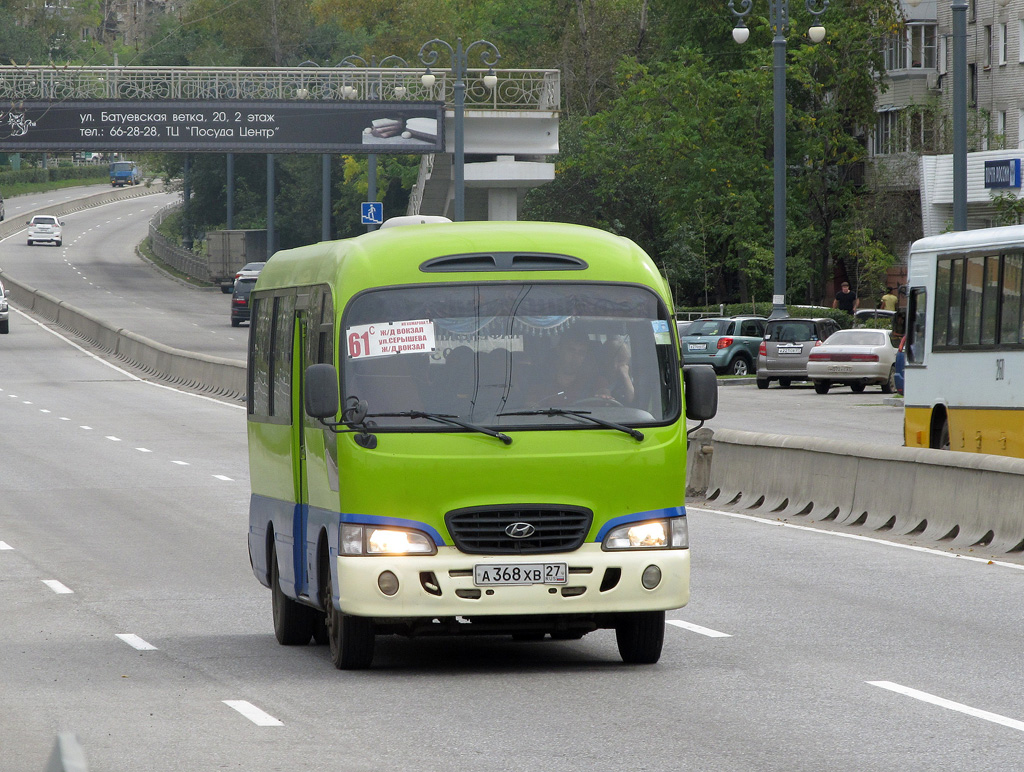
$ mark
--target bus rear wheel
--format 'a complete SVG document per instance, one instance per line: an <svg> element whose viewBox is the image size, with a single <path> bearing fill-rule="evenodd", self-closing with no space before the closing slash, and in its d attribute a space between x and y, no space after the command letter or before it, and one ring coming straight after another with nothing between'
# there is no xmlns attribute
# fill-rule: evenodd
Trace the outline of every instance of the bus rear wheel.
<svg viewBox="0 0 1024 772"><path fill-rule="evenodd" d="M270 562L273 620L276 639L282 645L293 646L307 644L313 635L313 624L315 620L315 611L288 597L280 587L280 577L276 549L271 552Z"/></svg>
<svg viewBox="0 0 1024 772"><path fill-rule="evenodd" d="M374 655L375 635L372 619L348 615L335 608L333 601L333 581L329 570L324 577L323 599L325 610L325 620L331 660L336 668L345 670L364 669L370 667Z"/></svg>
<svg viewBox="0 0 1024 772"><path fill-rule="evenodd" d="M625 614L615 627L618 650L623 661L628 664L654 664L659 660L663 646L665 629L665 611L637 612Z"/></svg>

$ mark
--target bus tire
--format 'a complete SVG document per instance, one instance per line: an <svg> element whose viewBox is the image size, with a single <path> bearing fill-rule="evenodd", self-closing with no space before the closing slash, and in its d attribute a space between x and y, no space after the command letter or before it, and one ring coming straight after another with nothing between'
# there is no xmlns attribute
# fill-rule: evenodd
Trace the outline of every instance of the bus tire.
<svg viewBox="0 0 1024 772"><path fill-rule="evenodd" d="M281 645L291 646L306 645L313 635L313 610L288 597L280 588L280 577L276 549L272 549L271 554L270 575L272 595L272 605L275 636Z"/></svg>
<svg viewBox="0 0 1024 772"><path fill-rule="evenodd" d="M665 611L636 612L623 615L615 627L618 649L623 662L630 664L654 664L659 660L663 646L665 629Z"/></svg>
<svg viewBox="0 0 1024 772"><path fill-rule="evenodd" d="M365 669L370 667L374 655L375 635L372 619L348 615L335 608L333 601L333 582L329 570L324 577L325 618L328 642L331 661L337 669L348 670Z"/></svg>
<svg viewBox="0 0 1024 772"><path fill-rule="evenodd" d="M943 420L937 434L938 440L937 442L933 441L932 447L941 450L949 450L951 449L949 428L948 421Z"/></svg>

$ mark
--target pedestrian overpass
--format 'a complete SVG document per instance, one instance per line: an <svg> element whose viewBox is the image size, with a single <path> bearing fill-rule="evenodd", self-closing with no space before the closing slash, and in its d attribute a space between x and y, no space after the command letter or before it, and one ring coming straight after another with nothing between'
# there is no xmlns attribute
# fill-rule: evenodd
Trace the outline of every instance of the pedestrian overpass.
<svg viewBox="0 0 1024 772"><path fill-rule="evenodd" d="M28 131L20 105L75 105L77 110L92 103L117 103L127 112L133 105L164 106L169 113L199 103L227 108L237 105L284 104L305 108L300 118L315 135L319 103L324 107L324 119L341 114L347 109L368 111L377 106L413 106L417 103L439 103L443 108L443 151L424 154L407 213L452 216L454 193L453 167L455 74L449 69L431 67L435 80L429 87L421 81L425 67L330 67L308 66L287 68L0 66L0 145L9 152L19 152L16 133ZM503 69L471 68L466 71L464 134L466 219L517 220L520 202L530 189L554 179L554 168L548 157L557 153L560 94L559 71L548 69ZM297 145L247 150L235 146L221 150L207 141L202 147L145 145L145 134L157 128L122 126L116 135L117 151L148 150L179 152L304 152ZM94 124L76 134L79 144L60 149L100 149ZM486 88L482 78L491 72L498 77L496 87ZM40 148L26 143L23 152L38 152ZM382 152L411 152L397 147Z"/></svg>

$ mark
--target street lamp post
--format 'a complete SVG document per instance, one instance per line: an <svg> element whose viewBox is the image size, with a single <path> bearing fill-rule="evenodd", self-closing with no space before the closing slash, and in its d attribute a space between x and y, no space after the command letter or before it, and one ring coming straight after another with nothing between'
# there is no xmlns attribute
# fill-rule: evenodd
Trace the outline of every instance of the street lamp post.
<svg viewBox="0 0 1024 772"><path fill-rule="evenodd" d="M430 90L437 79L430 71L430 66L436 64L442 50L447 50L451 61L451 71L455 78L454 89L455 142L453 167L454 173L454 207L455 221L465 221L464 136L464 123L466 80L470 52L479 53L481 62L490 69L483 79L485 87L492 90L498 81L493 68L500 58L500 53L495 45L485 40L477 40L463 48L462 39L458 38L454 49L449 43L439 39L430 40L420 48L419 57L427 69L421 80L422 84Z"/></svg>
<svg viewBox="0 0 1024 772"><path fill-rule="evenodd" d="M770 318L788 317L786 306L786 112L785 92L786 72L786 37L789 27L789 11L788 0L769 0L770 24L774 34L773 43L774 191L774 274L773 307ZM745 24L745 20L752 10L753 0L740 0L739 11L734 5L734 0L729 0L728 7L738 22L732 33L735 41L741 45L749 38L749 30ZM807 33L814 43L824 40L825 30L818 22L818 18L829 7L829 0L821 0L821 9L816 11L817 0L805 0L805 7L816 21Z"/></svg>
<svg viewBox="0 0 1024 772"><path fill-rule="evenodd" d="M358 66L381 67L399 67L408 68L408 61L396 55L389 55L377 63L375 57L372 57L368 66L366 60L357 55L349 55L339 62L335 67L354 67ZM374 152L367 155L367 171L368 185L367 198L371 203L377 199L377 156ZM379 72L377 81L370 84L365 98L373 100L383 98L383 78ZM403 99L406 94L406 88L402 86L395 86L394 91L396 99ZM357 94L355 88L346 85L344 89L351 89L347 93L354 98ZM370 224L366 226L368 232L380 228L375 224ZM329 173L324 171L325 187L329 184Z"/></svg>

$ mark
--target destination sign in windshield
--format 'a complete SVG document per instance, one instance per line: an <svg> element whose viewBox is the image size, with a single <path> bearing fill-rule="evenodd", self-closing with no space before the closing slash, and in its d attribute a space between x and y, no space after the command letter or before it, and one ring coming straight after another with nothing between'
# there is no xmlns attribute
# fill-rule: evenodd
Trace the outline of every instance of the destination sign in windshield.
<svg viewBox="0 0 1024 772"><path fill-rule="evenodd" d="M444 105L440 102L422 102L182 101L125 101L31 102L8 103L0 107L0 152L78 150L287 153L432 153L444 151L443 126Z"/></svg>

